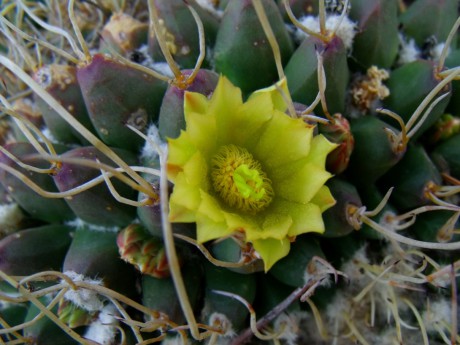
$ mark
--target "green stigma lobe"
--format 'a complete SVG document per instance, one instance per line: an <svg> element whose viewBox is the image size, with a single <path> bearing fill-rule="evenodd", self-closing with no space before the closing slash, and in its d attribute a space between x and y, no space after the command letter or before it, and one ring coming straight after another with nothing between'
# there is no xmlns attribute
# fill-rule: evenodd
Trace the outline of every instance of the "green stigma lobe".
<svg viewBox="0 0 460 345"><path fill-rule="evenodd" d="M242 197L246 199L251 198L255 200L260 200L265 194L265 189L261 186L263 186L263 180L260 175L256 169L250 169L247 164L242 164L235 169L233 173L233 180L238 190Z"/></svg>

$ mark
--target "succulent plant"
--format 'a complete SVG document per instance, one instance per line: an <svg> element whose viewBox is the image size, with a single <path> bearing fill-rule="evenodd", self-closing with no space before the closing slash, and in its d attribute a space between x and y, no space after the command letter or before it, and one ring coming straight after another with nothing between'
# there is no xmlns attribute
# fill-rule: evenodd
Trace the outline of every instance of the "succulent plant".
<svg viewBox="0 0 460 345"><path fill-rule="evenodd" d="M460 280L460 109L459 105L460 53L458 31L460 25L459 0L153 0L41 1L3 0L0 7L0 338L5 344L256 344L460 344Z"/></svg>

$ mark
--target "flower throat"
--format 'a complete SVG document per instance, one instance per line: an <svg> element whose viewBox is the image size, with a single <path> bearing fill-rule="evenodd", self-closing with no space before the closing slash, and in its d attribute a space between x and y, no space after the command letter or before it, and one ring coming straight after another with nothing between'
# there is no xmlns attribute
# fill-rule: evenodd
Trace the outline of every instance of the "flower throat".
<svg viewBox="0 0 460 345"><path fill-rule="evenodd" d="M238 210L250 213L256 213L266 208L270 203L274 194L271 181L262 169L260 164L246 149L233 145L222 146L212 159L211 179L214 189L224 202L231 207L237 208Z"/></svg>

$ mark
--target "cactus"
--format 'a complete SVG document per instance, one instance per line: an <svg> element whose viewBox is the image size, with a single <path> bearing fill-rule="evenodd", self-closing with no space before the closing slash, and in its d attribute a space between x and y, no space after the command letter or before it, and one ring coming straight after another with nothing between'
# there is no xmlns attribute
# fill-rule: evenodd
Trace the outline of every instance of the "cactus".
<svg viewBox="0 0 460 345"><path fill-rule="evenodd" d="M3 0L0 13L0 342L7 344L248 344L459 344L460 198L460 111L458 104L460 61L457 32L460 25L459 0L251 0L41 1Z"/></svg>

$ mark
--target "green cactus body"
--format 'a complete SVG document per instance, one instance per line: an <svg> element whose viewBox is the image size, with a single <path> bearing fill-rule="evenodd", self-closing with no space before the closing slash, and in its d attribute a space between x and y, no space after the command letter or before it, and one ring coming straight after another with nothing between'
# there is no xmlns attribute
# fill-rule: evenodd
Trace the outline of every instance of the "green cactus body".
<svg viewBox="0 0 460 345"><path fill-rule="evenodd" d="M217 72L224 74L246 94L262 87L271 85L277 78L275 61L272 56L270 45L258 21L256 13L251 1L244 0L240 1L231 1L227 7L218 32L214 49L214 57ZM280 48L282 60L285 64L292 52L292 44L275 4L271 1L265 1L267 15Z"/></svg>
<svg viewBox="0 0 460 345"><path fill-rule="evenodd" d="M89 114L94 127L103 141L109 145L130 150L137 150L142 142L141 138L125 126L128 124L141 131L145 132L149 124L157 121L162 96L166 88L166 83L102 55L98 54L94 56L89 64L78 68L77 76Z"/></svg>
<svg viewBox="0 0 460 345"><path fill-rule="evenodd" d="M436 76L436 72L435 67L432 62L424 60L418 60L411 63L405 64L392 72L387 83L390 92L390 96L384 100L384 106L398 114L406 123L418 106L424 98L439 82ZM425 131L443 114L447 106L450 96L448 96L436 105L414 137L414 139L418 138ZM448 93L448 90L443 91ZM385 120L389 118L385 117Z"/></svg>
<svg viewBox="0 0 460 345"><path fill-rule="evenodd" d="M121 226L129 224L133 220L135 213L135 208L125 205L117 203L105 185L99 185L84 192L74 196L66 201L78 217L89 223L108 226ZM60 191L66 191L89 181L98 176L98 172L94 168L86 167L73 163L64 163L53 177L56 184ZM93 147L80 147L67 152L62 156L65 158L87 159L95 161L98 160L104 163L111 163ZM136 163L136 159L130 152L122 150L115 150L128 162ZM121 195L129 196L133 196L134 192L122 184L121 187L125 191L120 191Z"/></svg>
<svg viewBox="0 0 460 345"><path fill-rule="evenodd" d="M318 84L317 53L322 55L323 62L326 75L327 84L325 95L327 101L327 105L330 113L344 113L345 108L346 90L349 77L349 73L347 65L347 53L341 39L336 35L328 43L313 37L306 38L293 54L286 67L286 75L290 92L293 100L305 104L311 104L317 96L319 89Z"/></svg>
<svg viewBox="0 0 460 345"><path fill-rule="evenodd" d="M399 208L405 210L425 205L430 203L427 193L433 185L439 185L441 182L441 177L439 172L427 154L423 147L417 146L411 146L408 150L401 161L384 177L382 183L387 186L389 181L395 188L392 198L393 203Z"/></svg>
<svg viewBox="0 0 460 345"><path fill-rule="evenodd" d="M193 68L200 52L199 48L198 31L191 12L183 2L179 0L163 1L159 0L155 0L155 6L158 12L161 33L164 37L169 51L180 65L183 69ZM205 38L209 46L213 46L219 25L219 20L214 16L200 7L191 5L198 13L202 21L205 33ZM150 45L152 48L152 56L157 61L162 61L164 58L158 43L158 39L155 35L150 38Z"/></svg>
<svg viewBox="0 0 460 345"><path fill-rule="evenodd" d="M79 275L92 279L100 279L103 285L120 292L129 295L133 296L134 273L134 269L120 258L116 241L117 233L112 231L104 231L92 230L87 227L81 227L76 230L71 245L66 255L62 268L63 272L74 272Z"/></svg>
<svg viewBox="0 0 460 345"><path fill-rule="evenodd" d="M199 92L207 96L210 95L217 85L218 75L213 71L201 69L196 76L191 84L186 89L182 89L174 85L170 85L167 90L163 99L159 115L159 122L158 127L160 135L163 139L170 138L177 138L179 135L181 130L185 129L185 121L183 113L184 94L186 91L195 92ZM185 70L181 72L186 76L189 76L192 72L192 70Z"/></svg>
<svg viewBox="0 0 460 345"><path fill-rule="evenodd" d="M0 269L7 274L16 275L28 275L46 270L59 270L62 265L63 261L71 242L72 236L72 228L62 225L46 225L44 226L27 229L14 233L4 238L0 242Z"/></svg>
<svg viewBox="0 0 460 345"><path fill-rule="evenodd" d="M28 327L24 330L24 335L31 343L38 344L74 345L78 344L78 342L70 338L67 333L60 328L52 321L48 318L45 317L40 319L32 325ZM33 305L31 305L28 310L25 321L30 321L38 315L40 311L38 308ZM41 302L45 302L43 299Z"/></svg>
<svg viewBox="0 0 460 345"><path fill-rule="evenodd" d="M370 116L365 116L351 121L351 129L355 142L355 146L351 156L348 172L352 180L355 180L358 185L371 184L383 175L403 157L405 149L404 147L398 147L393 144L386 130L392 128L376 117Z"/></svg>
<svg viewBox="0 0 460 345"><path fill-rule="evenodd" d="M454 177L458 179L460 178L460 157L459 153L458 148L460 144L460 135L457 134L439 145L432 151L431 155L435 163L440 171L447 173Z"/></svg>
<svg viewBox="0 0 460 345"><path fill-rule="evenodd" d="M28 1L0 0L0 275L0 343L46 345L241 344L363 344L457 344L460 258L460 99L459 0L168 0Z"/></svg>
<svg viewBox="0 0 460 345"><path fill-rule="evenodd" d="M63 199L52 199L43 197L31 191L30 187L11 174L2 169L0 172L0 180L2 184L16 202L34 218L53 223L61 222L73 218L73 214ZM39 168L49 168L51 164L39 158L34 158L31 156L38 153L29 142L18 142L3 146L6 150L26 163ZM57 192L58 190L54 184L51 176L47 174L29 171L21 168L17 168L13 160L2 153L0 157L0 162L16 169L25 174L33 182L45 190L52 192ZM61 147L62 151L66 147Z"/></svg>
<svg viewBox="0 0 460 345"><path fill-rule="evenodd" d="M55 99L57 99L80 123L93 132L94 130L88 114L76 76L76 67L67 65L63 65L51 64L53 65L43 67L36 72L35 77ZM41 112L47 127L55 138L60 142L67 143L86 143L85 139L76 131L42 100L37 97L37 104Z"/></svg>
<svg viewBox="0 0 460 345"><path fill-rule="evenodd" d="M394 0L387 1L383 0L360 0L353 1L350 14L351 19L358 21L358 33L354 39L352 54L360 68L368 68L374 65L384 68L390 68L393 64L398 53L398 47L399 43L398 36L398 3Z"/></svg>
<svg viewBox="0 0 460 345"><path fill-rule="evenodd" d="M442 42L447 36L457 17L458 1L454 0L437 1L433 0L425 0L421 1L417 1L410 5L407 10L401 15L400 20L405 34L415 39L418 45L422 45L426 39L433 35L439 42Z"/></svg>

